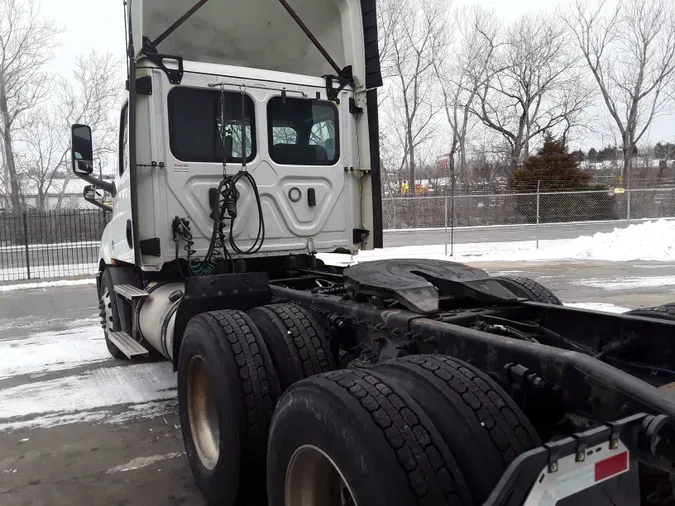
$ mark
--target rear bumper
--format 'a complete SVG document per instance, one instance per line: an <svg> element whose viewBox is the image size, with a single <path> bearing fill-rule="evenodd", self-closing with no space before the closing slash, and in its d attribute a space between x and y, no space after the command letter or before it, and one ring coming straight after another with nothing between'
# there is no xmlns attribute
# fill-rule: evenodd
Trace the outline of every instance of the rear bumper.
<svg viewBox="0 0 675 506"><path fill-rule="evenodd" d="M574 504L587 504L593 501L594 506L601 506L606 499L606 504L631 506L640 504L638 477L638 463L643 462L669 472L674 464L675 452L674 426L671 419L661 415L657 416L639 414L581 433L575 434L559 441L548 443L521 455L510 465L486 502L485 506L541 506L559 503L569 497L575 496ZM602 494L592 492L594 488L603 488ZM585 494L585 499L580 502L576 494Z"/></svg>

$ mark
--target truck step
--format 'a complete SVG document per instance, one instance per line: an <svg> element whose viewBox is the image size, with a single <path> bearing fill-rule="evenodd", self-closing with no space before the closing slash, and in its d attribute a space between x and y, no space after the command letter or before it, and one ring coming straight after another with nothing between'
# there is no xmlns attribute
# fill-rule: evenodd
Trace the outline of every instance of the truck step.
<svg viewBox="0 0 675 506"><path fill-rule="evenodd" d="M132 285L128 284L123 284L121 285L115 285L114 288L115 292L129 300L134 300L144 298L149 296L149 293Z"/></svg>
<svg viewBox="0 0 675 506"><path fill-rule="evenodd" d="M122 331L118 332L112 332L108 333L108 338L123 354L129 358L145 357L149 357L149 351L125 332Z"/></svg>

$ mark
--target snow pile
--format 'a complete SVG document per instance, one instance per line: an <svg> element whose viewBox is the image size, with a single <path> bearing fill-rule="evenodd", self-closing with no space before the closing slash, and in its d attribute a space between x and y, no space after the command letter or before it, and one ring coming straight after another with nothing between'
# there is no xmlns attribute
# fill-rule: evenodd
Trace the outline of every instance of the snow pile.
<svg viewBox="0 0 675 506"><path fill-rule="evenodd" d="M41 289L59 287L87 285L94 285L97 281L93 278L84 278L86 279L64 280L30 283L26 283L11 285L0 285L0 293L19 290L36 289Z"/></svg>
<svg viewBox="0 0 675 506"><path fill-rule="evenodd" d="M621 229L616 229L610 233L598 233L592 236L583 236L568 242L561 252L561 258L588 259L615 261L647 260L660 261L666 261L675 260L675 222L668 220L655 221L637 224Z"/></svg>
<svg viewBox="0 0 675 506"><path fill-rule="evenodd" d="M455 244L455 254L452 258L445 255L446 245L440 245L400 247L362 252L355 256L334 254L319 255L322 260L331 265L347 265L358 262L395 258L424 258L463 261L515 261L538 260L585 260L630 261L638 260L651 261L675 261L675 222L667 219L636 224L607 233L597 233L591 236L582 236L575 239L541 240L537 250L535 240L510 242Z"/></svg>

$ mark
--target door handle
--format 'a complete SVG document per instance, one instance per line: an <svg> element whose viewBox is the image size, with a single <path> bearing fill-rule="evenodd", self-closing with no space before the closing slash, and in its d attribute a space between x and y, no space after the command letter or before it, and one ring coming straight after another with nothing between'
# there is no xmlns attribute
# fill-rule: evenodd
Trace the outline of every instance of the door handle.
<svg viewBox="0 0 675 506"><path fill-rule="evenodd" d="M308 204L311 208L316 206L316 196L315 189L313 188L309 188L307 194Z"/></svg>

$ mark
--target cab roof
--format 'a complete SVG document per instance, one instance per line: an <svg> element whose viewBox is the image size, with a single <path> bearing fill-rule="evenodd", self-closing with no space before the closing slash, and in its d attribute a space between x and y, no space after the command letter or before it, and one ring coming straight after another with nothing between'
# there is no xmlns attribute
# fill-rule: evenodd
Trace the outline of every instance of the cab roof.
<svg viewBox="0 0 675 506"><path fill-rule="evenodd" d="M155 47L157 52L197 62L262 69L316 77L336 73L278 0L130 0L129 5L133 45L137 57L147 46L143 41L151 42L162 39ZM286 0L340 68L351 66L357 87L379 85L378 83L366 83L368 74L376 70L379 76L379 62L375 17L375 0ZM165 39L163 34L178 21L182 22Z"/></svg>

